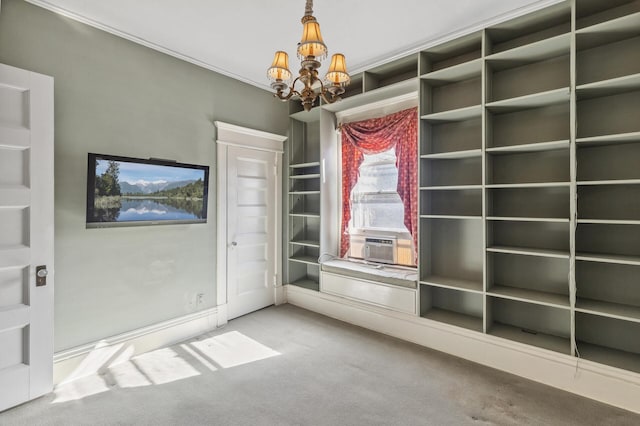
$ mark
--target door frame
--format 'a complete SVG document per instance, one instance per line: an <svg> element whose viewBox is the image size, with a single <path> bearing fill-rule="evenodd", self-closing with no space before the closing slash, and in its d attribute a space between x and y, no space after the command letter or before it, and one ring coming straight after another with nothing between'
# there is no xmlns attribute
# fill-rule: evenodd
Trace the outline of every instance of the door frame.
<svg viewBox="0 0 640 426"><path fill-rule="evenodd" d="M227 204L228 186L227 182L228 164L228 147L232 146L261 151L273 152L276 159L276 186L275 217L276 253L275 260L276 282L274 287L275 305L284 303L284 290L282 284L282 238L276 237L282 234L282 193L281 189L282 173L282 158L284 151L283 145L288 137L218 121L214 121L217 131L216 143L217 147L217 185L216 207L217 213L217 227L216 286L218 314L218 327L226 324L228 320L227 304L228 300L227 265Z"/></svg>

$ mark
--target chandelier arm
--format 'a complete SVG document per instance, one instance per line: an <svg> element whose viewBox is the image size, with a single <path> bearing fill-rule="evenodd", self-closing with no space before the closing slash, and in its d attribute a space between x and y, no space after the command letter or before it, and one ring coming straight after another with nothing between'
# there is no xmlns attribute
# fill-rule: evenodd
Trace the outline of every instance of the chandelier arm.
<svg viewBox="0 0 640 426"><path fill-rule="evenodd" d="M298 77L290 84L292 85L288 86L289 92L287 95L283 95L284 91L281 90L273 95L277 97L281 100L286 101L290 99L295 95L301 96L299 92L294 89L295 85L300 79L300 77Z"/></svg>
<svg viewBox="0 0 640 426"><path fill-rule="evenodd" d="M324 83L323 85L322 80L318 79L318 82L319 80L321 86L321 90L320 94L322 98L326 102L329 104L333 103L337 100L339 99L339 95L336 94L325 88ZM330 97L326 97L328 93Z"/></svg>
<svg viewBox="0 0 640 426"><path fill-rule="evenodd" d="M334 102L334 100L332 99L327 98L327 93L329 93L330 92L326 89L325 88L323 83L322 80L318 79L320 86L321 89L320 94L323 100L329 104Z"/></svg>

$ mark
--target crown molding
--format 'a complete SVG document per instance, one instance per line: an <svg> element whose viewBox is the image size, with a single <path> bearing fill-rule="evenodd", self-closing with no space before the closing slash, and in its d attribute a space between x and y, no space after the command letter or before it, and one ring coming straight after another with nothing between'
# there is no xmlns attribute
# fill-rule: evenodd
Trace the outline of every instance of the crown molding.
<svg viewBox="0 0 640 426"><path fill-rule="evenodd" d="M351 68L350 74L354 75L367 70L407 56L421 51L459 38L498 24L556 4L565 2L568 0L539 0L539 1L487 19L461 29L444 34L435 38L431 38L415 43L410 46L391 51L375 59L358 64Z"/></svg>
<svg viewBox="0 0 640 426"><path fill-rule="evenodd" d="M240 81L271 93L271 87L265 83L257 82L211 64L181 53L162 45L141 38L53 4L46 0L24 0L27 2L68 18L114 35L168 55L203 68ZM514 10L479 22L475 24L453 32L435 38L431 38L397 50L389 52L375 59L358 64L352 68L350 74L354 75L369 69L454 39L483 29L496 24L557 4L568 0L541 0L534 3Z"/></svg>
<svg viewBox="0 0 640 426"><path fill-rule="evenodd" d="M271 91L270 86L256 82L224 69L181 53L162 45L146 40L97 21L53 4L45 0L24 0L27 2L45 9L62 16L84 24L138 44L195 65L267 91Z"/></svg>

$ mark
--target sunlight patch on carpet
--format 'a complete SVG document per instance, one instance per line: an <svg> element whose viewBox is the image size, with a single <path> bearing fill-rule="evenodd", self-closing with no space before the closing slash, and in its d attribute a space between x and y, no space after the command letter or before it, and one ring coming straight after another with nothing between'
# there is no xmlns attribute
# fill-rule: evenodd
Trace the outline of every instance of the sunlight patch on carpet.
<svg viewBox="0 0 640 426"><path fill-rule="evenodd" d="M252 339L237 331L233 331L191 343L189 344L195 348L222 368L229 368L257 361L279 355L280 353Z"/></svg>
<svg viewBox="0 0 640 426"><path fill-rule="evenodd" d="M237 331L232 331L226 333L184 343L134 356L135 348L131 345L120 344L116 345L99 345L90 352L76 370L63 382L54 389L54 404L78 400L119 388L124 389L166 384L226 368L236 367L280 355L280 353Z"/></svg>
<svg viewBox="0 0 640 426"><path fill-rule="evenodd" d="M164 384L199 375L200 373L184 359L180 357L171 348L165 348L140 355L132 359L132 363L140 369L144 375L150 379L153 384Z"/></svg>

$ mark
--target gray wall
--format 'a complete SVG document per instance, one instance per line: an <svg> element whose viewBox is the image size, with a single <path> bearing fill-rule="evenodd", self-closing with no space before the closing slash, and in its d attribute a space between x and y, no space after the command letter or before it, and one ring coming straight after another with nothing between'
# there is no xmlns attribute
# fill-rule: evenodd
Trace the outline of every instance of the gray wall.
<svg viewBox="0 0 640 426"><path fill-rule="evenodd" d="M215 128L211 121L218 120L275 133L286 134L288 123L286 105L278 102L267 92L65 18L20 0L3 0L0 15L0 62L55 77L55 347L57 351L211 307L216 305L216 266L215 199L216 191ZM209 219L208 224L135 227L111 229L85 229L87 152L147 158L156 157L210 166ZM204 304L196 307L194 301L196 293L204 293Z"/></svg>

